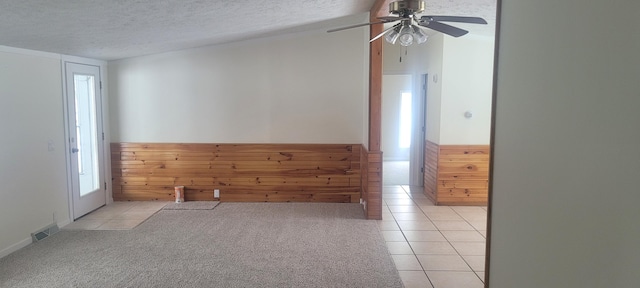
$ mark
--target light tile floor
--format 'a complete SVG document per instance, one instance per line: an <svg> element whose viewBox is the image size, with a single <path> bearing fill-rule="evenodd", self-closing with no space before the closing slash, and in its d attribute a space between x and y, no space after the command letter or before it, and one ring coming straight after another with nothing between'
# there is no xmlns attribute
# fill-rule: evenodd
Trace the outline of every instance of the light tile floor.
<svg viewBox="0 0 640 288"><path fill-rule="evenodd" d="M136 227L165 206L169 202L159 201L134 201L132 202L115 202L100 208L84 216L64 227L63 230L128 230Z"/></svg>
<svg viewBox="0 0 640 288"><path fill-rule="evenodd" d="M485 252L487 207L454 206L435 206L423 193L422 187L412 187L404 185L383 186L383 220L377 222L404 284L406 288L420 287L437 288L466 288L483 287Z"/></svg>

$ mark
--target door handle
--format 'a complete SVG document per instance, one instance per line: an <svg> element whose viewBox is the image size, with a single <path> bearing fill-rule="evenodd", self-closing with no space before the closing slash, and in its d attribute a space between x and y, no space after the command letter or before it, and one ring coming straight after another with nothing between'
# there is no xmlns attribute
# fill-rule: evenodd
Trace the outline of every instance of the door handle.
<svg viewBox="0 0 640 288"><path fill-rule="evenodd" d="M71 151L72 153L76 153L80 150L77 148L72 148Z"/></svg>

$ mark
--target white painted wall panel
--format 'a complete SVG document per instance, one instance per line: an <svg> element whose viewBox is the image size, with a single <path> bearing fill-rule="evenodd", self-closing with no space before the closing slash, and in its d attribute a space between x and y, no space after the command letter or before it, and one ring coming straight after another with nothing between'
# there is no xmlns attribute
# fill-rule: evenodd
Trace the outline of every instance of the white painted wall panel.
<svg viewBox="0 0 640 288"><path fill-rule="evenodd" d="M429 74L427 90L426 140L443 145L462 145L473 144L488 145L491 125L491 100L493 73L494 37L469 35L458 38L454 38L438 33L430 37L425 45L411 45L406 49L399 45L385 44L385 74ZM470 119L464 117L465 111L472 111L474 116ZM403 62L399 61L402 56Z"/></svg>
<svg viewBox="0 0 640 288"><path fill-rule="evenodd" d="M298 143L367 143L368 124L366 120L368 91L368 31L365 27L332 33L318 31L267 38L109 62L111 127L113 142ZM366 21L366 15L359 15L353 21Z"/></svg>
<svg viewBox="0 0 640 288"><path fill-rule="evenodd" d="M62 85L60 57L41 53L21 53L22 50L0 47L0 98L2 102L0 108L0 173L0 257L29 242L31 233L52 223L54 211L59 223L69 222L68 196L66 173L63 116ZM54 151L49 151L49 140L53 145Z"/></svg>
<svg viewBox="0 0 640 288"><path fill-rule="evenodd" d="M490 141L492 83L493 79L493 68L494 38L470 35L458 38L444 37L444 55L442 67L443 71L439 78L442 83L440 140L439 145L488 145ZM463 117L467 111L472 112L473 116L469 118Z"/></svg>
<svg viewBox="0 0 640 288"><path fill-rule="evenodd" d="M640 2L616 0L604 2L542 1L502 1L496 115L491 244L490 287L637 287L640 280L639 218L640 140L640 80L640 35L637 23ZM595 26L593 19L603 19Z"/></svg>
<svg viewBox="0 0 640 288"><path fill-rule="evenodd" d="M441 134L442 100L442 83L440 80L442 76L444 52L443 47L444 43L443 34L436 34L428 39L428 41L425 46L426 50L428 80L427 87L426 120L426 139L434 143L440 143Z"/></svg>

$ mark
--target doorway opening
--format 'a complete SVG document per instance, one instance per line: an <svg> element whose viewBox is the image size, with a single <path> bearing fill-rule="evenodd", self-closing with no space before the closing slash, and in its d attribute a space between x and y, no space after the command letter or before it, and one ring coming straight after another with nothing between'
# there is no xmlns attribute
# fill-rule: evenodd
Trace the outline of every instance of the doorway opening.
<svg viewBox="0 0 640 288"><path fill-rule="evenodd" d="M411 75L383 75L382 112L381 150L384 151L383 158L383 185L387 186L392 185L409 185L409 155L411 144L411 132L412 125L411 121L412 93L411 89L412 85Z"/></svg>
<svg viewBox="0 0 640 288"><path fill-rule="evenodd" d="M383 186L404 185L414 187L422 187L424 175L424 149L426 108L426 74L422 75L402 74L398 75L383 75L381 148L383 152Z"/></svg>

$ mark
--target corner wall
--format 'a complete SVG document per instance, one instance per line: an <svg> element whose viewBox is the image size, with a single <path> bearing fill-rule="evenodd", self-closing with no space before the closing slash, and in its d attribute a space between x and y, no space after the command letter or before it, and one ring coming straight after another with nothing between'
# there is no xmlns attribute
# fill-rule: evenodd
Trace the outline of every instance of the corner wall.
<svg viewBox="0 0 640 288"><path fill-rule="evenodd" d="M61 59L59 55L0 46L0 97L4 101L0 108L0 159L0 230L0 258L31 243L30 233L54 223L54 212L60 226L70 222L69 215L64 136Z"/></svg>
<svg viewBox="0 0 640 288"><path fill-rule="evenodd" d="M640 2L618 0L602 2L546 1L501 1L501 27L498 54L494 139L492 204L490 208L488 285L494 288L523 287L637 287L640 280L639 218L640 140L640 80L640 37L637 20ZM593 19L607 19L595 25Z"/></svg>

